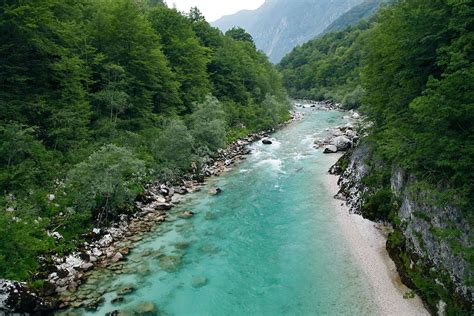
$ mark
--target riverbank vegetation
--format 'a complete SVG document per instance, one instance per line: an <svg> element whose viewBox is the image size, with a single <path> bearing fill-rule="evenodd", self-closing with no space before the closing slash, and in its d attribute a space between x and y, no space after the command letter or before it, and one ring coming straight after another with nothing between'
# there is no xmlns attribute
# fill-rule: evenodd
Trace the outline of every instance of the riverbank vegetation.
<svg viewBox="0 0 474 316"><path fill-rule="evenodd" d="M268 61L264 54L256 50L251 37L242 30L236 28L225 35L208 24L196 8L186 15L166 7L161 1L131 0L81 0L75 1L40 0L36 1L3 1L0 10L0 277L29 281L38 266L38 256L49 253L70 251L80 239L81 234L100 224L104 225L118 213L132 210L135 196L143 191L143 185L158 178L172 181L202 165L208 157L231 141L251 132L272 127L288 118L288 103L279 73ZM62 237L47 236L57 231Z"/></svg>
<svg viewBox="0 0 474 316"><path fill-rule="evenodd" d="M471 228L474 223L472 209L474 202L474 124L474 45L474 7L471 2L461 1L397 1L394 5L384 8L369 22L364 21L343 31L328 34L297 48L281 62L279 66L284 76L285 85L292 96L302 98L329 98L342 103L349 108L358 107L372 123L367 141L371 144L374 156L371 162L381 161L375 174L365 180L374 192L365 206L371 218L384 219L390 218L396 226L400 224L395 213L390 211L390 205L398 205L390 192L390 170L394 165L400 167L417 180L424 190L436 193L434 197L439 206L450 205L460 210L463 218ZM391 252L398 252L400 270L411 279L411 284L435 311L440 299L447 303L446 311L450 314L464 314L469 305L445 289L453 288L450 283L444 287L434 281L432 274L421 273L422 269L407 259L411 256L404 245L395 243ZM452 241L457 252L473 268L472 247L464 247L455 239L463 234L456 232L437 236ZM388 240L403 240L395 237L398 231ZM446 279L446 274L439 273L439 279ZM469 287L473 280L464 280Z"/></svg>

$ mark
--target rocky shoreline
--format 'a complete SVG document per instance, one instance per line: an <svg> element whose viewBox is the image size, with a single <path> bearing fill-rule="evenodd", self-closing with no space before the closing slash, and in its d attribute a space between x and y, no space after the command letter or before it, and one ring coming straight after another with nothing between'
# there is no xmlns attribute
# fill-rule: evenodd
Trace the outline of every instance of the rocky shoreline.
<svg viewBox="0 0 474 316"><path fill-rule="evenodd" d="M102 293L92 293L80 296L74 295L78 289L91 275L94 268L109 268L113 269L118 266L124 261L136 242L141 241L143 235L150 231L168 218L167 212L182 200L185 195L200 190L206 178L219 175L228 170L235 164L244 159L251 151L247 145L260 140L264 140L276 130L303 118L300 112L291 112L291 119L277 127L270 130L255 133L237 140L226 148L218 151L216 155L208 160L200 174L194 174L182 178L180 186L157 182L146 185L146 192L137 199L134 214L130 215L120 215L118 219L110 228L96 228L86 236L88 241L79 246L76 251L65 257L57 256L52 257L52 263L45 268L47 274L43 277L45 284L41 293L28 288L26 283L0 279L0 313L17 312L39 314L49 314L58 309L85 307L90 310L96 309L102 302ZM193 216L193 212L185 211L178 217L189 218ZM220 193L220 188L212 188L209 193L214 194Z"/></svg>
<svg viewBox="0 0 474 316"><path fill-rule="evenodd" d="M464 220L460 210L449 204L441 206L434 203L436 195L428 189L417 187L417 179L398 166L380 166L368 162L372 151L368 143L362 143L342 156L339 160L330 170L330 174L337 175L339 190L334 198L345 201L349 213L361 215L372 220L385 222L387 219L373 218L374 214L368 212L364 208L370 196L374 194L374 188L367 185L362 179L373 174L375 168L390 168L390 191L396 201L393 205L397 221L390 221L386 223L390 232L384 249L395 263L401 282L421 297L426 308L432 315L446 315L449 308L454 309L461 315L466 311L472 310L473 288L467 281L472 274L469 264L462 255L454 250L450 243L454 240L464 247L469 247L469 224ZM459 236L444 239L439 237L436 232L450 229L454 225L459 232ZM425 291L429 286L430 292Z"/></svg>

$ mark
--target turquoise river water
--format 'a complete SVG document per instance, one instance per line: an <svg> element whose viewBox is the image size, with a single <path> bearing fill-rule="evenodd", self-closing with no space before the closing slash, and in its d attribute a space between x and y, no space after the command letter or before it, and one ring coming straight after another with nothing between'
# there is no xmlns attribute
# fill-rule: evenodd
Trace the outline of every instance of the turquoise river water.
<svg viewBox="0 0 474 316"><path fill-rule="evenodd" d="M83 312L83 315L103 315L114 310L128 310L145 301L154 302L161 315L356 315L377 314L374 299L361 271L354 261L344 236L333 214L332 194L324 184L324 178L333 159L312 147L315 136L324 136L326 129L349 122L340 112L302 109L305 114L304 120L293 123L272 135L273 145L263 145L260 141L251 146L253 152L244 161L222 176L209 179L207 186L223 188L223 193L216 196L209 195L205 186L201 192L193 193L170 213L177 213L184 210L191 210L197 214L192 218L166 222L144 238L133 250L126 263L128 273L109 273L105 279L95 281L97 287L128 285L134 286L138 290L126 296L122 303L113 304L109 301L117 294L111 293L105 295L106 301L96 312ZM157 251L168 256L178 256L181 260L176 271L165 272L156 256L142 256L144 252Z"/></svg>

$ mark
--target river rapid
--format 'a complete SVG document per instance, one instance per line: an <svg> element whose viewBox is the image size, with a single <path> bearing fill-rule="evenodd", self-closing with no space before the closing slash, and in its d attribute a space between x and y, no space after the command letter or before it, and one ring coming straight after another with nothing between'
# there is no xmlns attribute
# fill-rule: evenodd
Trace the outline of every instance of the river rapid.
<svg viewBox="0 0 474 316"><path fill-rule="evenodd" d="M105 302L94 312L76 310L82 315L104 315L115 310L130 311L155 305L159 315L358 315L377 314L376 305L360 267L356 264L340 226L333 213L334 201L324 179L334 159L312 147L315 137L324 137L327 129L350 122L343 112L310 109L300 109L305 115L303 120L295 122L272 135L273 144L265 145L260 142L251 145L252 152L247 159L223 175L208 180L202 191L189 195L181 204L170 211L171 221L163 223L136 245L120 271L97 270L84 286L92 291L105 292ZM192 210L196 215L188 220L175 217L184 210ZM224 193L214 196L207 193L209 187L220 187ZM123 296L123 301L112 304L111 300L117 297L117 291L130 292Z"/></svg>

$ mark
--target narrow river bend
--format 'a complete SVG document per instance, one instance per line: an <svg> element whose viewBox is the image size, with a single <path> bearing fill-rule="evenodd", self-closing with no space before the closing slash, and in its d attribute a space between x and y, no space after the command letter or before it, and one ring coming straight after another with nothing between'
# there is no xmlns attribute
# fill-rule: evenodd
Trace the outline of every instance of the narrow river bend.
<svg viewBox="0 0 474 316"><path fill-rule="evenodd" d="M111 300L117 296L116 291L105 294L105 303L95 312L82 311L84 315L102 315L115 310L129 310L144 302L153 302L162 315L358 315L377 314L374 299L359 267L355 262L339 225L332 212L332 196L324 182L326 173L334 159L313 148L315 136L324 136L326 129L349 122L341 112L304 109L305 118L273 134L273 145L264 145L260 142L251 145L252 154L231 171L208 181L208 186L223 188L223 194L210 197L205 186L201 192L190 195L181 205L172 210L171 215L189 209L196 213L195 217L164 223L139 243L129 256L122 274L99 270L84 287L106 291L111 288L135 287L135 291L125 296L123 302L112 304Z"/></svg>

